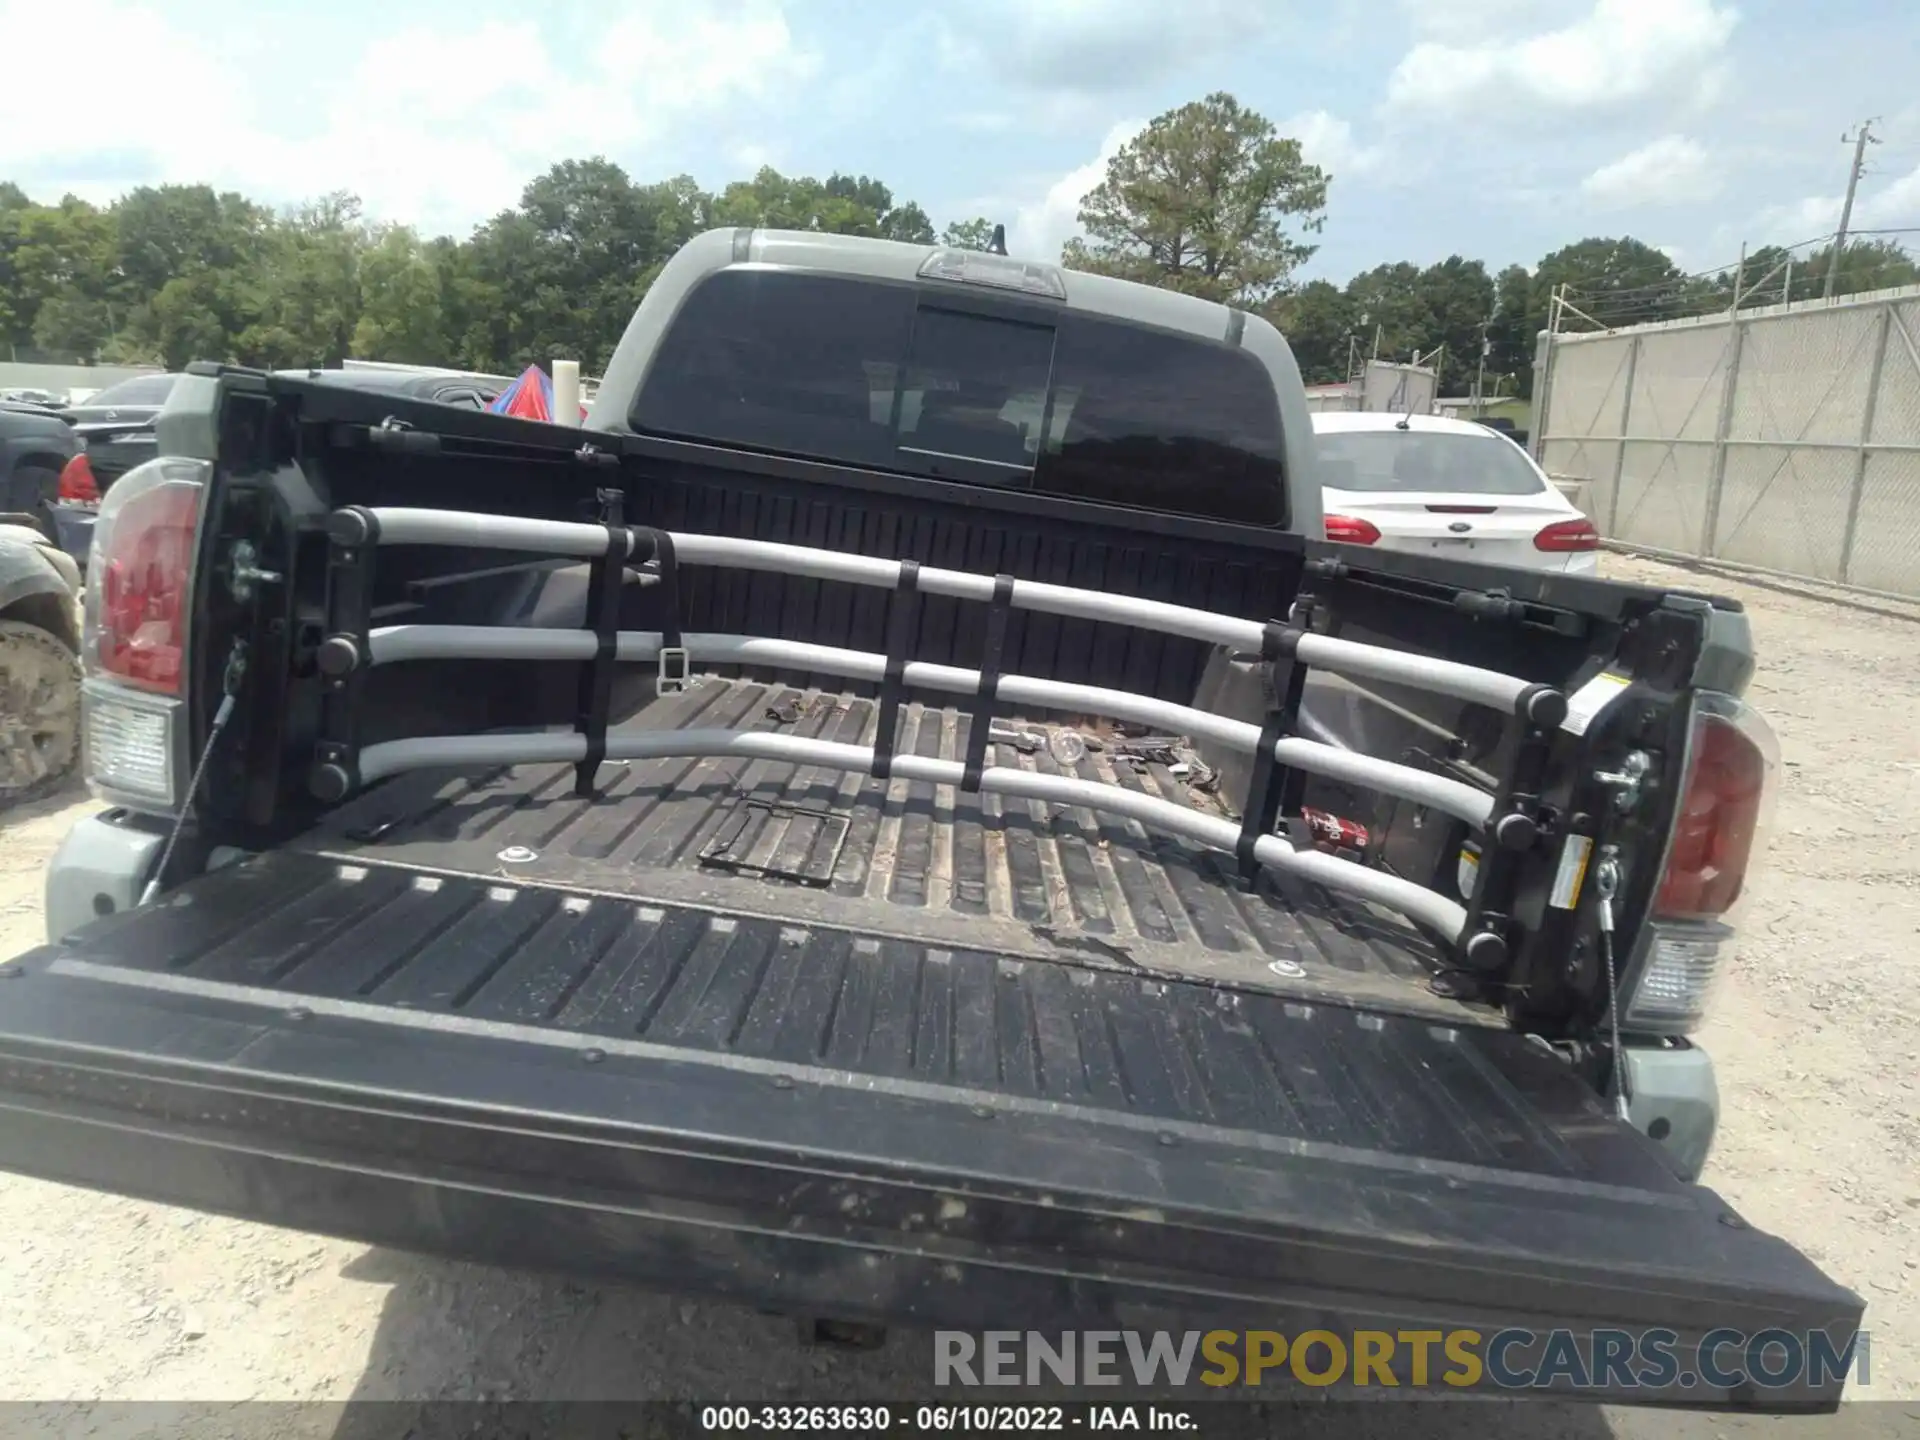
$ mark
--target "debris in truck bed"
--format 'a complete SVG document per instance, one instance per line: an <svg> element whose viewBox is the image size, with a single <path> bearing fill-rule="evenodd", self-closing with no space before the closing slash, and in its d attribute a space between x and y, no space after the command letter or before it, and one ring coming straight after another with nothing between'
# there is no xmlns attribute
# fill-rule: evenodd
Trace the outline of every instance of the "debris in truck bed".
<svg viewBox="0 0 1920 1440"><path fill-rule="evenodd" d="M798 697L788 696L776 704L767 707L765 711L766 718L778 724L795 724L802 718L802 707Z"/></svg>
<svg viewBox="0 0 1920 1440"><path fill-rule="evenodd" d="M1011 745L1024 754L1037 753L1047 742L1046 737L1039 732L1030 730L1017 730L1002 726L994 726L989 731L989 739L997 743Z"/></svg>

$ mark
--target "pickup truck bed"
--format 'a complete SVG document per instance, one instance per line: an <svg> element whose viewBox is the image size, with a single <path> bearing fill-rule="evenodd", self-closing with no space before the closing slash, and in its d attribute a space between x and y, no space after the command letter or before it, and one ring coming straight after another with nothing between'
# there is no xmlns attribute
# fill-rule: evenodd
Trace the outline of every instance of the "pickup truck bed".
<svg viewBox="0 0 1920 1440"><path fill-rule="evenodd" d="M1564 809L1623 737L1559 732L1566 692L1611 663L1635 677L1634 732L1671 747L1709 606L1574 578L1511 575L1411 556L1350 561L1278 530L1116 515L1112 508L629 436L596 447L550 427L342 395L335 386L220 377L197 624L178 738L208 757L184 861L153 902L93 920L0 971L0 1158L10 1170L376 1244L729 1297L796 1315L975 1328L1674 1329L1682 1365L1712 1328L1853 1331L1862 1305L1786 1244L1749 1227L1602 1101L1573 1041L1558 1051L1495 1009L1434 994L1435 971L1475 957L1454 881L1457 838L1538 762ZM1111 730L1066 779L1045 746L997 745L969 781L968 712L1020 730L1040 714L1175 715L1254 767L1220 795L1278 798L1279 715L1303 666L1420 690L1433 704L1368 708L1351 757L1286 752L1381 792L1363 812L1309 783L1299 803L1355 816L1387 838L1375 866L1314 854L1300 837L1248 833L1190 776L1117 762ZM1571 917L1535 916L1495 950L1542 1013L1570 988ZM1556 860L1524 836L1479 869L1541 900ZM1775 1391L1684 1395L1778 1409L1836 1404L1840 1378L1813 1376ZM877 704L901 705L896 752L878 756ZM707 673L674 695L668 651ZM1652 855L1667 833L1650 823L1618 833ZM1243 890L1236 851L1263 868Z"/></svg>
<svg viewBox="0 0 1920 1440"><path fill-rule="evenodd" d="M1460 1017L1466 1008L1435 995L1427 983L1438 960L1433 944L1402 918L1312 885L1266 872L1252 891L1238 885L1231 860L1117 817L898 778L891 781L766 760L673 758L610 764L594 800L575 798L571 765L519 765L454 776L444 771L404 776L340 808L296 845L337 858L695 905L732 916L836 925L874 938L935 943L1103 968L1202 978L1348 1002ZM617 730L723 727L872 744L876 705L872 699L706 676L687 691L659 696ZM1073 773L1230 813L1162 762L1127 764L1089 728L1094 744ZM949 708L906 706L900 751L954 761L964 756L970 717ZM1063 774L1050 752L992 744L989 763ZM1032 735L1054 729L1013 717L999 727ZM743 1007L754 999L751 985L735 996Z"/></svg>

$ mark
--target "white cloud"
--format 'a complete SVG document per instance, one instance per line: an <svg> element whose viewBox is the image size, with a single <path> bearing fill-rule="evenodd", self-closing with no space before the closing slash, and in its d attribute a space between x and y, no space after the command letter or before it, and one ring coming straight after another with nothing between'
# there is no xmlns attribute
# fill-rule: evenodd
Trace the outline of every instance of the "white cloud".
<svg viewBox="0 0 1920 1440"><path fill-rule="evenodd" d="M1398 7L1407 23L1419 34L1457 36L1464 32L1485 33L1493 26L1508 32L1531 20L1545 0L1505 0L1490 6L1483 0L1399 0Z"/></svg>
<svg viewBox="0 0 1920 1440"><path fill-rule="evenodd" d="M75 26L116 38L88 63L89 86L111 94L144 95L161 74L167 94L192 96L195 113L218 116L219 144L192 123L132 126L113 107L72 105L70 76L34 66L0 87L0 171L43 176L37 189L72 187L101 200L148 181L208 181L284 202L340 188L358 193L372 215L456 230L513 203L527 180L559 159L632 153L708 116L767 103L816 72L817 58L795 46L781 0L727 0L697 9L671 0L626 0L597 31L591 47L556 54L541 23L489 20L464 30L417 24L373 39L324 95L303 131L299 115L253 91L242 66L230 65L185 29L170 28L157 11L109 0L80 0L84 11L59 10L59 45ZM46 7L24 0L0 0L0 34L33 36L51 30ZM121 164L103 167L101 157L118 153Z"/></svg>
<svg viewBox="0 0 1920 1440"><path fill-rule="evenodd" d="M1316 110L1297 115L1277 126L1280 135L1298 140L1304 157L1309 163L1319 166L1335 179L1363 174L1375 168L1383 156L1381 148L1357 144L1351 123L1324 110Z"/></svg>
<svg viewBox="0 0 1920 1440"><path fill-rule="evenodd" d="M949 61L977 64L1053 94L1106 95L1141 90L1184 69L1233 53L1277 19L1268 0L1186 0L1173 24L1166 6L1157 0L977 0L946 22L942 50Z"/></svg>
<svg viewBox="0 0 1920 1440"><path fill-rule="evenodd" d="M1079 233L1078 213L1082 198L1104 180L1109 161L1145 127L1145 121L1129 120L1111 127L1094 158L1055 180L1038 199L1018 205L1013 223L1009 227L1009 253L1029 258L1056 262L1066 241Z"/></svg>
<svg viewBox="0 0 1920 1440"><path fill-rule="evenodd" d="M1606 209L1622 209L1677 203L1709 197L1719 189L1719 176L1714 172L1706 147L1686 136L1671 134L1659 138L1591 172L1580 184L1584 197Z"/></svg>
<svg viewBox="0 0 1920 1440"><path fill-rule="evenodd" d="M1394 70L1387 85L1390 105L1407 110L1459 111L1498 100L1514 100L1562 110L1591 109L1668 93L1686 93L1698 99L1702 85L1720 85L1715 63L1731 38L1738 19L1735 10L1711 0L1597 0L1590 13L1572 23L1513 42L1501 37L1464 45L1428 39L1414 46Z"/></svg>

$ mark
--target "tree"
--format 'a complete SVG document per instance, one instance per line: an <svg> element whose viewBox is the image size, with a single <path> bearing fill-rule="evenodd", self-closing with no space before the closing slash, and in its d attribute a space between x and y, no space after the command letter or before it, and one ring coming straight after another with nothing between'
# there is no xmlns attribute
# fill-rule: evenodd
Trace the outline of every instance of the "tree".
<svg viewBox="0 0 1920 1440"><path fill-rule="evenodd" d="M255 320L238 337L235 345L244 362L270 367L335 366L352 353L352 338L362 312L360 262L371 241L357 196L337 192L288 213L273 232L266 260L254 280Z"/></svg>
<svg viewBox="0 0 1920 1440"><path fill-rule="evenodd" d="M35 345L54 350L73 350L90 359L98 342L93 333L98 316L102 316L114 274L114 225L109 216L87 202L68 195L57 205L9 205L0 209L0 323L6 327L1 339L13 346ZM42 327L43 308L54 304Z"/></svg>
<svg viewBox="0 0 1920 1440"><path fill-rule="evenodd" d="M896 206L889 188L879 181L866 176L852 177L836 173L830 176L823 189L828 195L850 200L873 215L873 233L885 238L907 243L932 244L935 239L932 223L918 203L910 202Z"/></svg>
<svg viewBox="0 0 1920 1440"><path fill-rule="evenodd" d="M947 226L940 238L940 243L950 248L985 251L991 242L995 223L981 216L968 220L953 222Z"/></svg>
<svg viewBox="0 0 1920 1440"><path fill-rule="evenodd" d="M1535 269L1529 316L1536 331L1547 328L1551 295L1555 286L1564 286L1566 299L1578 311L1565 317L1572 328L1589 328L1581 317L1607 327L1636 324L1693 313L1699 294L1687 285L1686 278L1666 253L1631 237L1586 239L1545 256Z"/></svg>
<svg viewBox="0 0 1920 1440"><path fill-rule="evenodd" d="M1137 280L1237 305L1259 305L1283 290L1293 269L1315 249L1287 231L1287 221L1295 216L1301 233L1316 233L1323 227L1328 175L1303 159L1299 142L1279 136L1273 124L1222 91L1157 117L1109 162L1104 180L1082 199L1078 218L1089 239L1069 241L1062 259L1074 268Z"/></svg>
<svg viewBox="0 0 1920 1440"><path fill-rule="evenodd" d="M1920 284L1920 264L1895 241L1876 239L1849 241L1841 257L1834 293L1838 296L1861 294L1884 288ZM1832 243L1795 262L1792 279L1792 300L1799 301L1822 297L1833 251Z"/></svg>
<svg viewBox="0 0 1920 1440"><path fill-rule="evenodd" d="M1410 262L1380 265L1351 279L1346 290L1363 358L1377 353L1383 359L1409 361L1416 352L1431 348L1435 321L1422 270Z"/></svg>
<svg viewBox="0 0 1920 1440"><path fill-rule="evenodd" d="M447 316L440 265L443 251L423 243L410 227L393 225L378 228L360 260L361 309L351 336L351 349L355 357L418 364L447 364L453 351L445 326Z"/></svg>
<svg viewBox="0 0 1920 1440"><path fill-rule="evenodd" d="M1511 265L1500 272L1496 282L1496 300L1486 338L1488 342L1487 371L1491 377L1508 377L1514 394L1531 395L1534 352L1538 330L1534 327L1532 304L1533 276L1524 265Z"/></svg>
<svg viewBox="0 0 1920 1440"><path fill-rule="evenodd" d="M1315 280L1272 301L1264 312L1287 339L1307 384L1334 383L1348 379L1351 342L1356 333L1356 310L1348 295L1327 280Z"/></svg>
<svg viewBox="0 0 1920 1440"><path fill-rule="evenodd" d="M1429 316L1424 348L1429 351L1440 349L1442 373L1439 378L1443 389L1462 390L1471 382L1479 363L1483 336L1495 313L1497 289L1483 262L1454 255L1426 269L1419 278Z"/></svg>

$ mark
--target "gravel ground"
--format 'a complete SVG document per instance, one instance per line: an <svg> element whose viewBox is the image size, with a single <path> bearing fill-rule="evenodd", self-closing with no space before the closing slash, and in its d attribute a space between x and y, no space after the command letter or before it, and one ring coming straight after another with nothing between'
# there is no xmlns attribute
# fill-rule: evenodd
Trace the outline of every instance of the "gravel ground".
<svg viewBox="0 0 1920 1440"><path fill-rule="evenodd" d="M1848 1407L1845 1421L1772 1422L1633 1411L1588 1412L1451 1407L1457 1416L1424 1411L1419 1430L1466 1434L1656 1437L1920 1432L1920 960L1920 612L1867 611L1800 592L1609 556L1610 575L1714 589L1743 598L1752 613L1763 663L1752 694L1777 725L1786 762L1772 851L1704 1040L1718 1061L1725 1121L1708 1179L1754 1222L1789 1239L1869 1299L1873 1384L1855 1395L1897 1403ZM925 1393L926 1343L898 1337L874 1354L802 1348L788 1324L737 1308L424 1259L0 1175L0 1296L0 1400L338 1401L350 1399L722 1397L823 1400ZM72 794L0 821L0 957L38 942L44 859L91 802ZM1350 1435L1398 1432L1387 1416L1306 1404L1271 1419L1273 1431ZM277 1433L349 1434L352 1425L319 1407L276 1421Z"/></svg>

